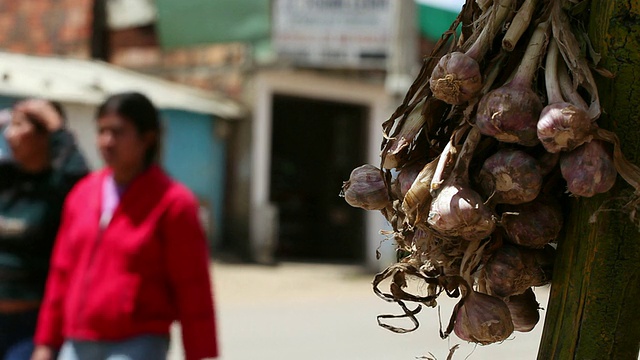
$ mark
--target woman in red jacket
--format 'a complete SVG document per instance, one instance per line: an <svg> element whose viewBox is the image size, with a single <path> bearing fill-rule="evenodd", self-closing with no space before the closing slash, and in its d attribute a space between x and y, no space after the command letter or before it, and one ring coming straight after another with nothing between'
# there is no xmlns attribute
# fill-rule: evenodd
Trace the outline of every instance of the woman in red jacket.
<svg viewBox="0 0 640 360"><path fill-rule="evenodd" d="M157 110L145 96L137 93L126 93L111 96L98 110L98 147L108 168L85 177L71 192L65 203L62 220L55 246L45 296L40 313L35 339L36 348L31 360L51 360L61 345L59 360L107 360L116 359L147 360L166 359L170 325L175 319L181 322L186 360L197 360L217 357L218 353L207 244L198 219L198 206L195 198L184 186L169 178L156 162L159 149L160 123Z"/></svg>

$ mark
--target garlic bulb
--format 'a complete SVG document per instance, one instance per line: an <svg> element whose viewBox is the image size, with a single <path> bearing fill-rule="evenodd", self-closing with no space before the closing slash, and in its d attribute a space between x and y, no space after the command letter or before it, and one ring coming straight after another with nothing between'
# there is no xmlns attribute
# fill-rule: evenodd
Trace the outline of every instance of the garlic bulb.
<svg viewBox="0 0 640 360"><path fill-rule="evenodd" d="M609 191L615 183L617 175L612 156L605 146L603 142L599 140L593 140L567 153L563 153L560 159L560 167L563 178L567 181L567 188L573 195L585 197L589 197Z"/></svg>
<svg viewBox="0 0 640 360"><path fill-rule="evenodd" d="M551 269L553 265L553 252L547 248L539 250L528 249L509 244L505 244L493 254L486 263L484 271L487 282L492 294L503 298L523 293L529 288L533 286L541 286L547 284L551 278Z"/></svg>
<svg viewBox="0 0 640 360"><path fill-rule="evenodd" d="M509 241L518 245L530 248L542 248L549 243L555 240L560 232L562 227L563 221L562 211L559 204L553 199L549 197L542 197L528 203L516 205L505 206L502 216L501 223L507 235Z"/></svg>
<svg viewBox="0 0 640 360"><path fill-rule="evenodd" d="M444 187L432 202L427 222L432 228L443 235L452 236L459 236L470 241L483 239L491 235L495 228L495 223L493 214L489 208L484 204L482 199L479 194L470 188L462 184L452 184Z"/></svg>
<svg viewBox="0 0 640 360"><path fill-rule="evenodd" d="M553 153L572 150L587 141L591 140L594 127L588 114L585 108L581 108L581 104L575 105L564 101L559 80L558 67L558 47L555 41L552 40L549 47L545 69L545 82L549 104L542 111L537 126L537 135L542 144L547 151Z"/></svg>
<svg viewBox="0 0 640 360"><path fill-rule="evenodd" d="M429 82L430 88L435 97L449 104L460 105L478 96L483 86L481 70L478 61L484 56L504 22L511 9L513 0L495 0L492 8L495 16L485 25L480 34L471 47L465 53L459 52L453 52L442 57L432 72Z"/></svg>
<svg viewBox="0 0 640 360"><path fill-rule="evenodd" d="M560 102L547 105L542 111L537 126L537 136L546 150L553 153L563 151L573 150L578 146L591 139L594 127L586 111L566 102Z"/></svg>
<svg viewBox="0 0 640 360"><path fill-rule="evenodd" d="M419 162L403 167L400 169L396 180L398 185L399 199L403 199L426 164L425 162Z"/></svg>
<svg viewBox="0 0 640 360"><path fill-rule="evenodd" d="M468 133L452 172L441 188L436 191L436 195L431 203L427 220L428 225L437 232L445 236L460 237L470 241L480 240L489 236L495 228L495 217L491 209L485 205L481 196L468 185L468 168L475 149L481 138L480 132L476 127L472 127ZM435 175L432 179L438 179Z"/></svg>
<svg viewBox="0 0 640 360"><path fill-rule="evenodd" d="M513 333L514 327L509 309L504 301L493 296L474 291L470 291L461 301L461 304L458 309L455 321L454 332L460 339L485 345L497 342L503 341Z"/></svg>
<svg viewBox="0 0 640 360"><path fill-rule="evenodd" d="M491 196L494 202L506 204L521 204L531 201L537 197L542 186L543 178L537 162L534 158L521 150L505 148L500 150L485 160L479 175L479 183L487 196Z"/></svg>
<svg viewBox="0 0 640 360"><path fill-rule="evenodd" d="M515 331L524 332L530 332L540 320L540 316L539 311L540 307L533 291L530 287L522 294L510 296L506 302L510 312Z"/></svg>
<svg viewBox="0 0 640 360"><path fill-rule="evenodd" d="M341 193L349 205L367 210L377 210L385 208L391 201L387 187L381 170L372 165L366 164L352 170L348 181L344 182Z"/></svg>
<svg viewBox="0 0 640 360"><path fill-rule="evenodd" d="M532 89L532 83L542 54L545 48L546 40L549 24L547 22L539 24L530 41L522 61L512 80L505 85L486 94L479 102L476 119L476 124L484 135L492 136L502 142L515 143L527 146L535 146L539 141L537 135L537 123L543 106L539 96Z"/></svg>
<svg viewBox="0 0 640 360"><path fill-rule="evenodd" d="M471 57L461 52L453 52L442 57L434 69L431 76L430 83L430 87L433 93L437 98L450 104L462 104L477 96L482 87L482 77L479 65L477 61Z"/></svg>

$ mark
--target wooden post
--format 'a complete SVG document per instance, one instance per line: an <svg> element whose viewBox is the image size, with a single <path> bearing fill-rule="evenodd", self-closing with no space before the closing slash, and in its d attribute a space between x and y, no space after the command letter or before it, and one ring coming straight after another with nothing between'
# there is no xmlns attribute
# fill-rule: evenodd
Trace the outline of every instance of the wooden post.
<svg viewBox="0 0 640 360"><path fill-rule="evenodd" d="M608 194L588 199L572 200L570 217L566 219L566 231L558 247L558 254L538 360L637 360L640 349L640 326L634 322L640 318L640 236L639 227L630 222L628 215L620 212L600 213L595 224L589 224L589 219L603 203L608 204L614 199L629 195L629 188L619 176L617 186ZM620 138L625 156L636 164L640 162L640 0L592 0L590 8L589 35L594 47L602 56L601 66L616 74L615 80L599 80L599 92L605 113L599 121L602 126L614 130Z"/></svg>

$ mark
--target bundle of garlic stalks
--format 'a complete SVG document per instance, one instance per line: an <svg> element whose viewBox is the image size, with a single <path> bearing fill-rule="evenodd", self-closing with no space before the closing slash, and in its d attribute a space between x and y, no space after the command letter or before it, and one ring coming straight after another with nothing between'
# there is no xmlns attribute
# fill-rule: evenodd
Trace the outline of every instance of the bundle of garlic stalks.
<svg viewBox="0 0 640 360"><path fill-rule="evenodd" d="M368 164L354 169L342 192L349 204L364 209L381 211L393 228L392 236L397 246L398 261L376 276L373 282L375 293L384 300L398 304L404 314L378 316L378 324L395 332L413 331L420 325L416 315L423 306L435 307L440 294L460 298L447 327L440 334L444 339L453 331L460 339L481 344L500 342L516 331L531 331L539 320L539 305L531 288L551 283L556 241L563 228L563 216L568 210L563 206L570 197L588 197L609 191L619 175L635 189L634 200L640 193L640 169L624 159L615 133L599 128L597 123L601 110L592 68L597 69L595 56L588 56L589 43L575 17L577 0L467 0L457 19L439 41L399 107L384 125L380 168ZM387 322L392 318L409 318L414 325L408 328L392 326ZM389 291L381 290L382 284L389 284ZM629 210L639 202L632 200Z"/></svg>

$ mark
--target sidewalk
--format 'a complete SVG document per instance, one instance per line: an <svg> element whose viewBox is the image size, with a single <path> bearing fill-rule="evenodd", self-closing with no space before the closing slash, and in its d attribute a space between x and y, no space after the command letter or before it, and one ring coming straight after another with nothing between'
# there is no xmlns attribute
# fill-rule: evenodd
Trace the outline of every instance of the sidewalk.
<svg viewBox="0 0 640 360"><path fill-rule="evenodd" d="M472 353L471 360L513 359L524 360L535 360L543 324L544 318L531 333L516 333L503 343L486 346L477 346L460 341L453 334L448 340L441 340L438 335L439 323L437 309L425 308L417 316L421 323L419 330L406 334L396 334L377 326L376 316L385 313L397 313L400 309L394 304L386 303L375 296L371 289L372 274L364 273L360 266L293 263L283 263L273 267L266 266L216 263L212 267L222 356L220 360L400 360L424 359L428 356L443 360L447 358L448 349L456 344L461 345L453 359L464 359ZM443 326L448 322L455 301L442 296L440 301ZM177 327L174 332L169 360L183 360ZM543 308L547 306L548 287L536 289L536 295ZM396 325L408 325L403 321Z"/></svg>

